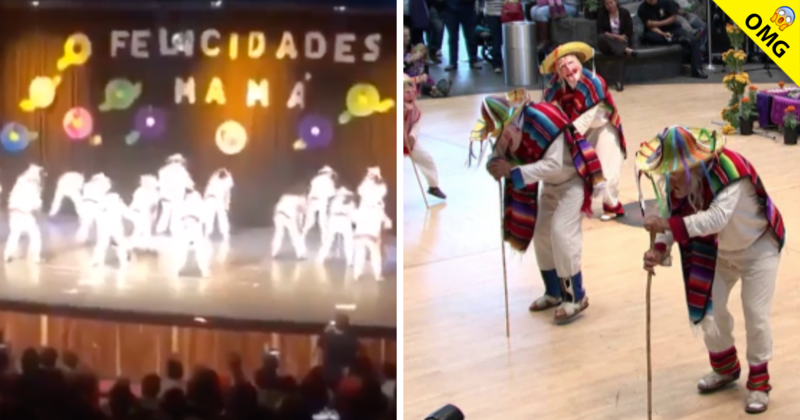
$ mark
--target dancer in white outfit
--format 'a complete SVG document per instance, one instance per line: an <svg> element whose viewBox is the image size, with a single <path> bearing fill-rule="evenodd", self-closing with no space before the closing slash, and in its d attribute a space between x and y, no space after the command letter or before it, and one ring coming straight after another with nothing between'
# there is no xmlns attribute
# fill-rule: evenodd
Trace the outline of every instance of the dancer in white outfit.
<svg viewBox="0 0 800 420"><path fill-rule="evenodd" d="M101 202L111 190L111 180L102 173L97 173L90 180L83 185L81 199L78 209L79 219L79 227L76 236L76 240L80 243L85 243L88 239L91 228L96 222L102 206Z"/></svg>
<svg viewBox="0 0 800 420"><path fill-rule="evenodd" d="M586 138L595 149L602 167L606 185L602 195L603 213L601 220L607 221L625 216L625 211L619 200L619 184L623 162L626 154L626 146L619 114L612 97L602 77L584 68L582 63L593 58L594 51L589 45L579 42L572 42L560 46L547 56L542 65L543 74L556 73L551 80L544 94L544 101L558 105L570 119L575 130Z"/></svg>
<svg viewBox="0 0 800 420"><path fill-rule="evenodd" d="M370 206L375 205L383 205L385 196L387 195L388 190L386 184L381 175L380 167L368 167L365 177L360 184L357 191L360 199L360 205L366 205Z"/></svg>
<svg viewBox="0 0 800 420"><path fill-rule="evenodd" d="M173 249L174 256L173 261L176 276L184 269L188 259L189 252L194 251L195 260L202 276L207 278L210 274L211 254L211 245L204 232L203 216L205 211L203 198L199 192L191 189L187 191L185 199L182 198L180 207L174 207L177 223L172 229Z"/></svg>
<svg viewBox="0 0 800 420"><path fill-rule="evenodd" d="M83 174L76 172L66 172L58 180L56 190L51 205L49 216L52 217L59 213L64 201L68 199L71 201L78 216L80 216L80 207L82 200L83 187L85 183L85 178Z"/></svg>
<svg viewBox="0 0 800 420"><path fill-rule="evenodd" d="M42 239L35 213L42 208L42 182L45 175L43 168L37 165L30 165L28 169L19 176L10 193L8 207L9 235L7 239L4 251L4 261L9 262L16 256L20 238L24 235L28 236L29 246L27 257L34 262L41 262L41 253Z"/></svg>
<svg viewBox="0 0 800 420"><path fill-rule="evenodd" d="M152 232L158 209L159 198L158 181L154 175L142 175L140 178L140 185L134 192L130 208L133 213L134 221L133 219L134 228L132 236L132 247L149 250L154 248Z"/></svg>
<svg viewBox="0 0 800 420"><path fill-rule="evenodd" d="M210 237L214 230L214 222L216 221L220 233L225 241L228 241L230 236L230 227L229 216L231 193L234 183L232 176L227 170L223 168L214 172L210 178L206 187L204 196L207 214L204 222L207 236Z"/></svg>
<svg viewBox="0 0 800 420"><path fill-rule="evenodd" d="M300 228L303 223L303 218L307 213L308 200L307 196L295 194L284 194L280 198L275 207L273 216L274 228L274 234L272 242L271 252L273 258L277 256L281 250L285 236L288 234L291 243L295 252L297 259L304 259L306 256L306 247L304 235L301 232Z"/></svg>
<svg viewBox="0 0 800 420"><path fill-rule="evenodd" d="M328 223L327 234L322 240L322 245L317 260L320 263L325 261L329 255L336 242L337 236L341 236L343 242L345 257L348 266L352 265L353 255L354 227L353 227L356 208L355 198L353 193L345 187L340 187L331 202Z"/></svg>
<svg viewBox="0 0 800 420"><path fill-rule="evenodd" d="M438 186L438 174L435 162L429 152L426 151L419 141L419 136L421 113L416 103L416 99L418 92L415 79L404 74L404 155L409 156L416 166L422 173L428 185L428 193L443 200L447 197Z"/></svg>
<svg viewBox="0 0 800 420"><path fill-rule="evenodd" d="M335 195L336 191L335 180L337 175L333 169L328 166L324 166L312 180L310 184L310 190L308 196L307 207L302 232L304 239L317 222L321 232L321 237L326 237L328 210L331 198Z"/></svg>
<svg viewBox="0 0 800 420"><path fill-rule="evenodd" d="M644 269L653 272L655 265L670 265L669 257L673 242L679 245L689 317L692 323L702 328L712 370L698 382L698 389L704 393L716 391L737 380L742 371L734 341L734 322L728 307L729 296L736 283L741 279L741 298L744 314L749 371L745 409L749 413L760 413L767 410L771 385L767 365L773 354L770 315L781 251L785 241L785 227L781 216L752 165L741 155L724 147L724 139L717 139L716 133L673 125L642 146L636 158L636 167L651 178L657 186L656 195L664 217L646 217L644 225L647 230L658 233L654 248L645 252Z"/></svg>
<svg viewBox="0 0 800 420"><path fill-rule="evenodd" d="M387 230L392 228L392 222L385 212L385 208L382 202L378 203L374 203L367 204L360 204L356 212L354 220L356 224L354 236L354 258L353 262L355 279L358 280L363 276L367 258L370 260L374 276L377 281L383 280L383 263L382 236L383 230Z"/></svg>
<svg viewBox="0 0 800 420"><path fill-rule="evenodd" d="M161 195L161 209L156 228L156 234L162 234L176 228L179 218L178 213L174 210L181 206L186 195L186 189L194 189L194 183L186 167L186 160L181 154L176 154L171 156L166 160L166 164L160 169L158 175L159 187L159 191Z"/></svg>
<svg viewBox="0 0 800 420"><path fill-rule="evenodd" d="M125 232L124 218L134 223L136 222L136 216L128 207L118 193L108 193L99 200L99 211L96 218L97 239L92 257L92 267L98 267L104 264L107 251L113 246L116 251L117 260L120 269L126 268L131 258L130 247Z"/></svg>

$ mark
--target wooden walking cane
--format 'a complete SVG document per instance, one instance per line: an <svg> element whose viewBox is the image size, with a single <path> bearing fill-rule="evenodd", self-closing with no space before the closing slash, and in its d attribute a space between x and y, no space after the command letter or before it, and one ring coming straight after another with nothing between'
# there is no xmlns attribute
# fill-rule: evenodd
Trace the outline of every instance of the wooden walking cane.
<svg viewBox="0 0 800 420"><path fill-rule="evenodd" d="M430 208L425 191L422 185L421 180L418 173L417 167L413 159L410 155L412 153L412 149L409 145L406 137L404 135L404 146L408 149L409 153L409 158L411 161L413 170L421 192L426 208Z"/></svg>
<svg viewBox="0 0 800 420"><path fill-rule="evenodd" d="M504 215L503 180L498 180L501 215L501 227L500 231L501 235L501 247L503 270L503 276L505 300L505 309L506 331L507 338L510 338L509 304L508 299L507 271L505 247L504 234L504 228L503 219Z"/></svg>
<svg viewBox="0 0 800 420"><path fill-rule="evenodd" d="M651 292L653 272L648 272L646 291L646 347L647 369L647 402L648 420L652 420L652 371L651 348ZM638 194L639 202L643 223L645 218L645 203L640 182L640 172L634 171ZM650 232L649 250L653 250L655 245L656 232Z"/></svg>

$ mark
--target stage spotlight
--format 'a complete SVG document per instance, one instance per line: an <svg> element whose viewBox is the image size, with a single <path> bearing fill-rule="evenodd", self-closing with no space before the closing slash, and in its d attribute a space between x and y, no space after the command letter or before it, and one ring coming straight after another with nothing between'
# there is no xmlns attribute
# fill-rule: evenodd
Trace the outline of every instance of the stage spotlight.
<svg viewBox="0 0 800 420"><path fill-rule="evenodd" d="M211 7L213 7L217 8L222 6L222 0L212 0L211 3Z"/></svg>
<svg viewBox="0 0 800 420"><path fill-rule="evenodd" d="M451 404L448 404L435 412L428 416L425 420L464 420L465 418L464 414L455 406Z"/></svg>
<svg viewBox="0 0 800 420"><path fill-rule="evenodd" d="M34 0L30 2L31 6L34 7L38 7L39 5L39 1L35 0Z"/></svg>
<svg viewBox="0 0 800 420"><path fill-rule="evenodd" d="M334 6L333 10L336 12L345 12L346 10L346 6Z"/></svg>

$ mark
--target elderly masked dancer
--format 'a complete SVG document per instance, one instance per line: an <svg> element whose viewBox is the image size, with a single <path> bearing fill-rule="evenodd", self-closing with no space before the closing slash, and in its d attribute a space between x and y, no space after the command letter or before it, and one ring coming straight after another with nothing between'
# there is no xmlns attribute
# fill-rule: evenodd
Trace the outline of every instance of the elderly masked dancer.
<svg viewBox="0 0 800 420"><path fill-rule="evenodd" d="M570 128L570 121L564 113L552 104L529 102L523 91L519 89L506 97L487 97L482 106L482 118L473 130L472 140L481 142L490 136L497 139L492 156L487 166L490 173L496 180L505 179L503 219L504 239L515 250L524 252L533 241L537 260L545 287L545 294L530 304L529 311L540 311L555 307L555 321L562 321L572 318L587 308L589 303L584 289L581 268L582 236L581 224L582 214L591 214L591 200L594 195L602 191L603 180L601 167L594 150L587 140Z"/></svg>
<svg viewBox="0 0 800 420"><path fill-rule="evenodd" d="M745 412L760 413L767 410L771 388L767 365L772 356L770 313L785 230L781 216L752 165L744 157L724 147L724 140L705 130L674 126L666 129L654 139L643 144L636 157L636 168L652 180L663 217L646 217L645 229L658 233L654 248L644 253L645 270L652 271L656 265L669 265L672 243L678 242L690 321L703 331L712 371L699 381L698 389L705 393L716 391L739 379L741 370L733 335L733 318L728 309L728 300L735 283L741 278L741 297L744 313L749 371Z"/></svg>
<svg viewBox="0 0 800 420"><path fill-rule="evenodd" d="M589 141L594 148L602 165L606 186L602 199L603 203L603 213L601 220L608 221L625 215L623 207L619 201L619 182L623 162L626 156L626 146L619 114L604 80L592 71L584 68L581 64L593 58L594 51L589 45L579 42L572 42L560 46L547 56L541 67L542 74L554 74L544 94L544 101L558 105L568 117L575 130Z"/></svg>
<svg viewBox="0 0 800 420"><path fill-rule="evenodd" d="M409 157L412 161L420 170L425 178L428 185L428 194L445 200L446 196L438 186L438 174L435 162L432 157L419 143L419 124L421 117L421 112L416 103L416 99L418 92L416 85L416 78L414 78L404 75L404 89L403 93L404 105L404 145L403 149L404 155Z"/></svg>

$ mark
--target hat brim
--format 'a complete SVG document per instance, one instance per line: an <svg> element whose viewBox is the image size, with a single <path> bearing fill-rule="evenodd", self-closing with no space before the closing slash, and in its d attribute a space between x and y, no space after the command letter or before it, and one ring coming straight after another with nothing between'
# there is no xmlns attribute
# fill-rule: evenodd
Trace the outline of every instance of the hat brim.
<svg viewBox="0 0 800 420"><path fill-rule="evenodd" d="M586 62L594 57L594 49L586 43L580 42L571 42L559 46L549 54L548 54L540 66L541 74L554 74L556 64L559 59L569 55L575 55L582 64Z"/></svg>
<svg viewBox="0 0 800 420"><path fill-rule="evenodd" d="M679 172L694 168L715 157L725 148L726 138L718 135L715 131L710 131L700 128L673 127L642 144L636 154L635 165L638 171L650 175L663 175L668 173ZM680 151L672 150L676 148L682 149ZM675 139L676 133L680 138ZM668 147L664 147L666 141Z"/></svg>

